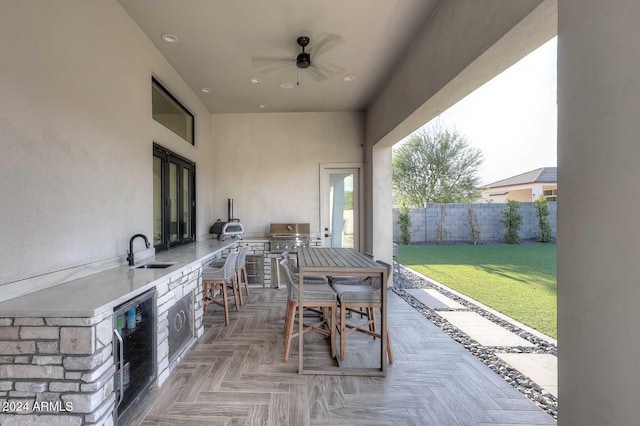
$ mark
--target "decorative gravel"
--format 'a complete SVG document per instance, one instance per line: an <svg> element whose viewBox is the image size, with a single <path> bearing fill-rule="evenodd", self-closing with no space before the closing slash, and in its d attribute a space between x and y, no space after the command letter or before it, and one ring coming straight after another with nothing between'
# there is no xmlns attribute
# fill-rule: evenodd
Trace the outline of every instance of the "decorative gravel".
<svg viewBox="0 0 640 426"><path fill-rule="evenodd" d="M546 392L538 385L529 378L507 364L494 354L499 353L528 353L551 354L557 357L558 351L557 346L538 337L506 321L468 301L440 287L432 284L401 265L395 263L393 291L444 332L463 346L492 370L501 376L504 380L526 396L553 418L557 420L558 402L556 397ZM528 341L533 343L536 347L493 347L483 346L439 315L440 311L469 311L474 312ZM447 297L463 305L466 309L431 309L406 292L405 289L420 289L435 289Z"/></svg>

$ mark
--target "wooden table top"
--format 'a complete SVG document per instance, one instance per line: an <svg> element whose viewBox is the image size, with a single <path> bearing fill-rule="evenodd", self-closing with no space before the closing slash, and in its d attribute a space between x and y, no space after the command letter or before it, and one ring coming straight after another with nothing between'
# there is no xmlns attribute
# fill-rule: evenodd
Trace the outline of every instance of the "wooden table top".
<svg viewBox="0 0 640 426"><path fill-rule="evenodd" d="M331 273L331 272L372 274L385 272L386 268L382 266L363 254L354 249L346 248L302 248L298 250L298 266L301 272L309 272L311 273L320 271Z"/></svg>

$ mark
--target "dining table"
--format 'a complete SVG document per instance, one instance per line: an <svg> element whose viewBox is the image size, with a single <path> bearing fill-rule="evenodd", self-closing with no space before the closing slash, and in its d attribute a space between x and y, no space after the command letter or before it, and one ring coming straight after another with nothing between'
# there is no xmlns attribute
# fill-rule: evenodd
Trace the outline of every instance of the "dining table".
<svg viewBox="0 0 640 426"><path fill-rule="evenodd" d="M306 247L298 250L297 256L299 272L299 312L303 312L304 306L304 276L349 277L379 277L381 281L381 312L380 319L381 327L380 350L380 365L372 367L349 367L340 362L340 357L336 357L336 366L328 366L305 368L304 363L304 339L299 337L299 374L349 375L366 376L386 376L387 368L387 341L388 337L387 328L387 268L377 263L371 258L352 248ZM299 321L299 336L303 336L303 321ZM337 324L331 324L334 332Z"/></svg>

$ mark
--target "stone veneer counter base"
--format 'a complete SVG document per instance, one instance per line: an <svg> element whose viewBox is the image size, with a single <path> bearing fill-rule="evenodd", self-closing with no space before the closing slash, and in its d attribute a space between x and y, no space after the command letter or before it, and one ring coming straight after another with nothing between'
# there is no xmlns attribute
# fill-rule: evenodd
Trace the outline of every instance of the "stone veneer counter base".
<svg viewBox="0 0 640 426"><path fill-rule="evenodd" d="M123 266L0 303L0 403L4 404L0 417L0 425L40 424L55 425L113 425L116 400L114 377L116 370L113 354L113 308L151 289L156 288L156 386L160 387L181 359L181 354L170 364L168 359L169 309L188 293L193 295L194 338L182 353L205 332L202 322L203 312L202 265L230 250L238 242L233 240L225 242L210 240L158 254L141 262L177 262L167 269L133 269Z"/></svg>

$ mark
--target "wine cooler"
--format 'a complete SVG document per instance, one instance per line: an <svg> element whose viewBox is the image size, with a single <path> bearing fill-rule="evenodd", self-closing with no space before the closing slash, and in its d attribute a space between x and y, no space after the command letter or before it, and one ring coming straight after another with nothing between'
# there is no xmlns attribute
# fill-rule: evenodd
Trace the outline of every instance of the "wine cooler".
<svg viewBox="0 0 640 426"><path fill-rule="evenodd" d="M117 307L114 311L114 348L113 352L117 369L115 377L116 406L115 415L118 424L126 424L127 414L134 412L134 407L148 392L156 377L156 337L155 288Z"/></svg>

